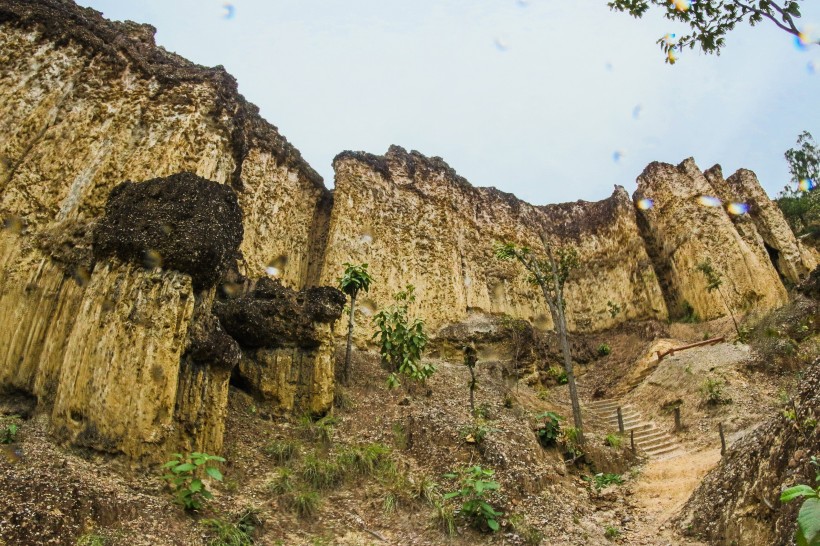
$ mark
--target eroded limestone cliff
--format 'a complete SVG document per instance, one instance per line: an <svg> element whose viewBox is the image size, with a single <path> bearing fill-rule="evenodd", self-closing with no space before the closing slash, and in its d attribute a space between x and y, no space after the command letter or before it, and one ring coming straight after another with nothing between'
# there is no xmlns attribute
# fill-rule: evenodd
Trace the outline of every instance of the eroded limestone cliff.
<svg viewBox="0 0 820 546"><path fill-rule="evenodd" d="M725 182L717 169L701 174L691 160L678 167L653 163L640 178L638 195L654 198L654 208L638 212L623 187L604 200L535 207L493 188L474 188L441 160L393 147L383 156L346 152L335 158L336 188L332 194L297 152L238 92L235 80L222 69L197 66L155 45L151 26L110 22L68 0L0 0L0 210L6 229L0 232L0 391L36 396L41 411L51 413L53 433L71 443L144 461L161 460L170 449L220 450L229 381L253 393L268 411L326 412L332 402L334 325L344 303L337 291L312 285L335 285L345 262L369 262L375 279L371 292L359 298L362 320L391 301L391 295L411 282L418 290L415 311L434 331L480 314L508 314L547 329L552 325L545 306L518 265L496 261L493 243L508 240L538 248L543 233L556 245L575 245L582 264L567 286L569 326L576 331L598 331L631 319L666 318L688 303L702 318L726 314L725 306L692 268L709 256L725 275L731 305L737 311L767 309L785 300L781 277L794 282L815 266L750 173L743 170ZM724 209L706 209L695 202L702 192L751 203L750 216L731 218ZM362 341L371 336L366 327L357 329Z"/></svg>

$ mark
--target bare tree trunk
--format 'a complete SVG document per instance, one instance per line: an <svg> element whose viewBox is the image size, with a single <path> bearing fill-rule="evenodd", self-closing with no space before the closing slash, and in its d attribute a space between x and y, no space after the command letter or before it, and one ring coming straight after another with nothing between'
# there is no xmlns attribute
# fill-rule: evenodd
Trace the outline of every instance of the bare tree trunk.
<svg viewBox="0 0 820 546"><path fill-rule="evenodd" d="M574 425L578 432L578 441L579 445L584 445L583 426L580 404L574 375L573 366L569 345L567 329L564 311L562 286L559 281L557 267L551 249L544 240L552 271L552 279L555 292L555 301L550 302L547 290L542 287L545 297L548 301L556 330L559 336L570 395L573 414Z"/></svg>
<svg viewBox="0 0 820 546"><path fill-rule="evenodd" d="M349 322L345 358L342 376L342 382L345 386L348 384L351 353L352 347L352 335L355 323L354 319L356 294L355 293L351 295L351 303L349 317Z"/></svg>
<svg viewBox="0 0 820 546"><path fill-rule="evenodd" d="M476 384L475 374L473 367L468 366L469 372L470 370L471 380L469 386L470 401L471 415L475 416L474 396L474 392Z"/></svg>
<svg viewBox="0 0 820 546"><path fill-rule="evenodd" d="M730 306L729 305L728 301L718 286L717 289L732 319L734 326L739 337L741 336L739 326L737 322Z"/></svg>

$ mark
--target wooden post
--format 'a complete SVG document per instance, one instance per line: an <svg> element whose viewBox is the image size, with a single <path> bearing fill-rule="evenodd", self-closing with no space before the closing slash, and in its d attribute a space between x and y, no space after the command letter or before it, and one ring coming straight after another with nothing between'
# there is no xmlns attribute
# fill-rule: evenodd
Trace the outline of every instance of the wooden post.
<svg viewBox="0 0 820 546"><path fill-rule="evenodd" d="M721 454L722 458L725 454L726 450L726 445L724 433L722 423L719 423L719 432L721 443Z"/></svg>
<svg viewBox="0 0 820 546"><path fill-rule="evenodd" d="M675 407L674 410L674 417L675 427L674 429L676 432L681 430L681 422L680 407Z"/></svg>
<svg viewBox="0 0 820 546"><path fill-rule="evenodd" d="M635 442L634 435L634 429L633 429L631 430L630 431L631 449L634 455L635 454L636 454Z"/></svg>
<svg viewBox="0 0 820 546"><path fill-rule="evenodd" d="M617 407L617 416L619 431L622 435L625 431L621 407L619 407L621 406Z"/></svg>

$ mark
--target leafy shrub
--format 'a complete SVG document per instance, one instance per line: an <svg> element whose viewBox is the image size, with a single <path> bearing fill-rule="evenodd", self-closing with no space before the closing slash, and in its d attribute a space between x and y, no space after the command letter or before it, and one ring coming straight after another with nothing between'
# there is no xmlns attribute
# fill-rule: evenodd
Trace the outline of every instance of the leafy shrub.
<svg viewBox="0 0 820 546"><path fill-rule="evenodd" d="M568 380L566 372L563 368L556 366L552 366L547 371L548 375L554 379L559 385L567 384Z"/></svg>
<svg viewBox="0 0 820 546"><path fill-rule="evenodd" d="M489 434L495 430L488 426L485 421L481 419L477 419L472 424L462 427L459 431L460 437L468 443L472 443L479 444L484 441Z"/></svg>
<svg viewBox="0 0 820 546"><path fill-rule="evenodd" d="M611 354L611 348L608 344L604 343L603 343L598 347L597 351L598 355L602 357Z"/></svg>
<svg viewBox="0 0 820 546"><path fill-rule="evenodd" d="M0 429L0 444L10 444L15 442L19 427L16 423L11 423Z"/></svg>
<svg viewBox="0 0 820 546"><path fill-rule="evenodd" d="M600 490L610 485L622 485L623 481L622 476L618 474L606 473L599 473L594 475L592 479L594 485L597 490Z"/></svg>
<svg viewBox="0 0 820 546"><path fill-rule="evenodd" d="M173 490L175 501L187 510L200 510L205 500L209 500L214 497L207 489L201 477L202 468L208 476L218 481L222 481L223 477L221 473L216 467L206 466L209 462L225 462L225 458L198 452L187 455L177 453L173 454L174 459L165 463L162 468L167 469L170 473L163 476Z"/></svg>
<svg viewBox="0 0 820 546"><path fill-rule="evenodd" d="M396 303L380 311L375 315L373 320L378 329L372 338L377 338L382 361L392 372L388 380L388 387L394 387L399 385L399 379L396 373L402 374L415 381L424 381L435 372L435 367L429 363L421 363L421 356L428 341L428 337L424 330L424 323L422 319L409 319L409 305L415 301L414 289L413 285L407 285L405 290L400 292L393 297Z"/></svg>
<svg viewBox="0 0 820 546"><path fill-rule="evenodd" d="M280 465L287 463L297 456L299 449L298 443L288 440L274 440L267 445L263 451L270 456Z"/></svg>
<svg viewBox="0 0 820 546"><path fill-rule="evenodd" d="M623 437L619 434L608 434L605 438L605 444L610 447L614 449L618 449L620 447Z"/></svg>
<svg viewBox="0 0 820 546"><path fill-rule="evenodd" d="M621 530L619 528L612 526L607 526L605 530L604 536L609 540L613 540L618 538L621 534Z"/></svg>
<svg viewBox="0 0 820 546"><path fill-rule="evenodd" d="M789 502L800 497L805 499L799 511L797 520L798 526L795 536L795 540L798 546L812 546L820 543L820 485L813 487L805 484L799 484L783 491L780 498L780 502ZM820 484L820 461L813 455L810 463L816 467L816 476L815 481Z"/></svg>
<svg viewBox="0 0 820 546"><path fill-rule="evenodd" d="M607 303L607 307L610 315L613 319L620 313L622 309L619 305L608 300Z"/></svg>
<svg viewBox="0 0 820 546"><path fill-rule="evenodd" d="M480 530L488 529L493 532L498 531L500 527L497 518L504 514L499 512L487 501L486 496L488 492L500 490L500 484L491 479L494 475L494 471L489 469L483 469L479 464L466 469L459 473L450 473L445 475L446 478L459 479L460 490L444 494L444 500L458 498L462 503L458 511L458 515Z"/></svg>
<svg viewBox="0 0 820 546"><path fill-rule="evenodd" d="M492 411L490 405L487 403L482 403L476 407L473 413L474 417L480 419L490 419Z"/></svg>
<svg viewBox="0 0 820 546"><path fill-rule="evenodd" d="M724 381L719 379L707 378L704 382L700 389L704 405L712 406L731 403L731 399L727 398L724 393L723 389L725 385Z"/></svg>
<svg viewBox="0 0 820 546"><path fill-rule="evenodd" d="M543 447L548 447L555 444L560 435L561 429L560 422L564 419L555 413L547 411L539 414L536 417L537 421L543 419L544 421L536 431L539 442Z"/></svg>
<svg viewBox="0 0 820 546"><path fill-rule="evenodd" d="M698 323L701 321L697 313L691 305L685 300L682 305L682 312L678 322L687 323Z"/></svg>
<svg viewBox="0 0 820 546"><path fill-rule="evenodd" d="M584 453L579 442L579 432L577 428L573 427L565 427L561 429L558 440L559 444L563 447L566 456L573 461L583 456Z"/></svg>

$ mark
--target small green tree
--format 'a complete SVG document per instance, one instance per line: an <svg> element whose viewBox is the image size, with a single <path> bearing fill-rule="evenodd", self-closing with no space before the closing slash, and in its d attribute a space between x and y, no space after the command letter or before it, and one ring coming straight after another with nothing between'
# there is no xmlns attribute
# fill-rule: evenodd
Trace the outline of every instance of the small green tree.
<svg viewBox="0 0 820 546"><path fill-rule="evenodd" d="M394 304L378 312L373 319L377 329L373 337L378 339L382 363L392 370L387 382L390 388L400 385L397 373L402 374L415 381L424 381L435 372L435 367L431 364L421 362L421 356L428 341L428 337L424 330L424 321L418 318L410 319L409 314L409 305L415 301L415 287L408 284L405 289L394 296Z"/></svg>
<svg viewBox="0 0 820 546"><path fill-rule="evenodd" d="M783 491L780 498L781 502L788 502L801 497L805 499L798 514L798 526L795 536L795 541L798 546L817 546L820 542L820 485L814 487L804 484L799 484ZM810 463L816 467L816 483L820 484L820 463L816 456L812 456Z"/></svg>
<svg viewBox="0 0 820 546"><path fill-rule="evenodd" d="M805 131L798 136L797 147L787 150L785 154L791 176L791 184L780 193L776 201L785 218L796 235L801 236L811 233L815 234L820 233L820 192L816 189L820 181L820 149L809 132Z"/></svg>
<svg viewBox="0 0 820 546"><path fill-rule="evenodd" d="M572 271L580 266L575 247L560 247L554 253L545 236L541 233L541 239L546 256L537 256L529 247L516 245L512 243L498 243L495 248L495 255L498 260L515 260L522 264L529 273L529 283L539 286L549 309L561 346L573 412L573 418L579 445L584 443L581 409L575 381L568 339L568 334L565 313L566 302L564 296L564 286Z"/></svg>
<svg viewBox="0 0 820 546"><path fill-rule="evenodd" d="M801 0L785 0L776 2L772 0L614 0L607 3L612 10L628 13L636 18L641 18L653 5L663 9L665 18L688 25L690 33L671 40L669 35L662 37L657 41L666 56L666 61L672 65L676 60L674 53L686 47L692 49L698 45L705 54L718 53L725 44L725 36L739 24L746 21L753 26L767 19L782 30L794 36L803 44L808 44L809 38L797 27L797 19L801 18L800 5Z"/></svg>
<svg viewBox="0 0 820 546"><path fill-rule="evenodd" d="M347 385L349 378L349 373L352 344L352 338L355 322L355 309L356 299L360 291L368 292L372 279L367 270L369 268L367 263L356 265L349 263L344 263L345 270L342 277L338 279L338 283L340 290L350 297L349 319L347 340L344 364L342 375L342 383Z"/></svg>
<svg viewBox="0 0 820 546"><path fill-rule="evenodd" d="M207 489L202 479L200 469L204 468L205 473L213 479L222 482L223 476L217 468L205 465L210 462L225 462L224 458L199 452L195 452L188 455L177 453L173 454L174 459L165 463L162 468L171 472L163 476L173 490L176 502L181 505L187 510L199 510L205 501L214 497Z"/></svg>
<svg viewBox="0 0 820 546"><path fill-rule="evenodd" d="M707 282L707 291L710 293L714 291L718 292L726 307L731 317L738 336L741 336L740 329L729 303L723 292L720 288L723 282L722 278L723 274L713 266L709 257L696 266L696 270L703 274Z"/></svg>
<svg viewBox="0 0 820 546"><path fill-rule="evenodd" d="M481 530L485 527L494 532L500 530L500 525L497 520L503 514L496 510L486 499L486 494L500 489L500 484L492 479L495 472L477 465L466 469L458 474L454 473L445 474L446 478L460 480L460 488L456 491L445 494L443 498L447 500L457 498L462 502L457 514Z"/></svg>

